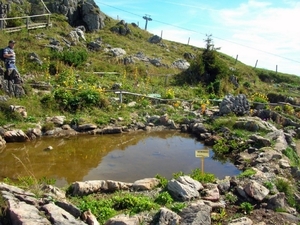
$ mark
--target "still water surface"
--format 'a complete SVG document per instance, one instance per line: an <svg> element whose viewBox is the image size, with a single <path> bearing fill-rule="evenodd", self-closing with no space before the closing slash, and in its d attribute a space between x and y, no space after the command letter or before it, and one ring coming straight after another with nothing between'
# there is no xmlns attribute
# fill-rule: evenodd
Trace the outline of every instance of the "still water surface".
<svg viewBox="0 0 300 225"><path fill-rule="evenodd" d="M57 187L63 187L75 181L100 180L105 180L107 179L126 182L133 182L139 179L150 177L160 174L168 179L172 179L172 174L181 171L187 174L192 170L197 168L201 168L201 159L195 157L195 150L207 149L204 145L188 134L181 133L177 131L144 132L139 132L124 134L90 136L80 136L65 138L43 138L37 141L25 143L7 143L7 146L0 152L0 177L5 178L16 179L20 176L33 176L36 178L46 177L55 179ZM238 169L231 163L221 163L211 158L213 154L210 149L210 157L204 159L204 171L210 173L221 179L225 176L233 176L239 173ZM48 146L52 146L54 150L45 150Z"/></svg>

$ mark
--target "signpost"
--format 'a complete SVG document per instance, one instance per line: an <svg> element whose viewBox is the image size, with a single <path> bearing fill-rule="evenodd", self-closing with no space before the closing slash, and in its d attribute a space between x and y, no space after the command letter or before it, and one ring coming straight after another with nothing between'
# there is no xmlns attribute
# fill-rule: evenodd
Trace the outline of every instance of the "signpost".
<svg viewBox="0 0 300 225"><path fill-rule="evenodd" d="M207 149L203 150L196 150L195 153L195 157L200 158L201 158L202 174L204 173L204 159L205 157L209 157L209 150Z"/></svg>

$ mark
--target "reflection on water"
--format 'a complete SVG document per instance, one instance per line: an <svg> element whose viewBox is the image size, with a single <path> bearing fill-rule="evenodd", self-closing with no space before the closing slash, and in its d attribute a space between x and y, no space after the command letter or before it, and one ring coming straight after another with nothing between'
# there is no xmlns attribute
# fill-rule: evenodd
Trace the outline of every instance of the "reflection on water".
<svg viewBox="0 0 300 225"><path fill-rule="evenodd" d="M154 177L157 173L169 179L172 178L172 174L181 171L187 174L192 170L197 168L201 168L201 159L195 157L195 150L205 149L203 144L186 134L175 131L146 132L145 131L125 134L89 136L80 136L65 138L44 138L35 142L21 143L7 143L7 147L0 152L0 177L7 177L11 179L16 179L20 176L27 176L54 178L57 186L62 187L75 181L98 180L104 180L108 179L126 182L132 182L136 180L149 177ZM220 178L235 175L239 173L235 166L230 163L221 163L211 158L213 153L210 150L210 158L205 158L204 165L204 171L215 175ZM48 146L52 146L53 150L45 150Z"/></svg>

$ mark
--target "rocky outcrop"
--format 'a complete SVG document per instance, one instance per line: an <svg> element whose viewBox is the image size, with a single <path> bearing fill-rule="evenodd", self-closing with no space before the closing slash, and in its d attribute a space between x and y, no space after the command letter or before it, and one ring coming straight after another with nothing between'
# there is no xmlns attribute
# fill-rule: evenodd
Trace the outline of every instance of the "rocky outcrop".
<svg viewBox="0 0 300 225"><path fill-rule="evenodd" d="M68 0L66 1L56 1L48 4L48 7L51 12L65 15L68 19L70 25L74 27L80 26L84 26L87 31L95 31L104 28L105 24L104 21L106 17L104 13L101 12L99 8L93 0L81 1L83 0Z"/></svg>
<svg viewBox="0 0 300 225"><path fill-rule="evenodd" d="M248 115L250 111L250 105L245 95L244 94L240 94L236 96L230 95L226 95L222 101L220 105L219 115L226 115L230 113L233 113L239 116Z"/></svg>

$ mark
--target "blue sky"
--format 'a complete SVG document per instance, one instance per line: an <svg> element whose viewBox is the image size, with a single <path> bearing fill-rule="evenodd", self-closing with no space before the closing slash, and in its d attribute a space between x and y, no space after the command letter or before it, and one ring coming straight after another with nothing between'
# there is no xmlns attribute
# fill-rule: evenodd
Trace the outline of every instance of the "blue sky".
<svg viewBox="0 0 300 225"><path fill-rule="evenodd" d="M137 23L141 29L144 29L146 20L142 16L151 17L152 21L148 21L147 29L150 33L161 36L165 39L183 43L188 43L193 46L204 47L206 35L212 35L215 47L221 47L220 51L235 58L238 56L238 60L248 65L253 66L257 63L257 67L263 68L286 73L294 74L300 76L300 26L296 24L300 21L300 2L295 0L221 0L217 1L207 0L198 1L186 0L164 0L160 1L156 0L147 1L141 0L123 0L105 1L95 0L101 11L107 15L115 19L124 20L128 23Z"/></svg>

